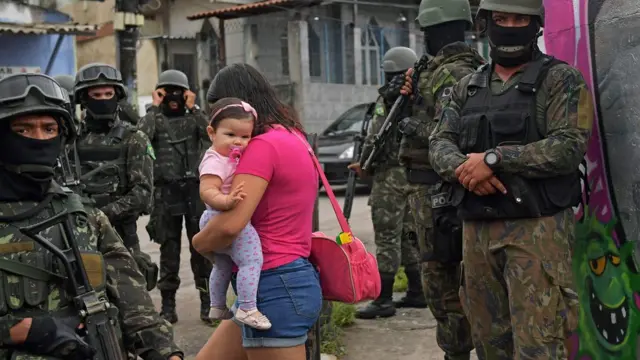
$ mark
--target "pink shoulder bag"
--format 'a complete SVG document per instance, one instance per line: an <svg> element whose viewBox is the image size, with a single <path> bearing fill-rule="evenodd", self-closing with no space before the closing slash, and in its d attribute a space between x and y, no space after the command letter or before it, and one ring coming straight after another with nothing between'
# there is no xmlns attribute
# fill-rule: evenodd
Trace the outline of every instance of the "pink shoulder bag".
<svg viewBox="0 0 640 360"><path fill-rule="evenodd" d="M310 261L318 270L324 300L335 301L352 304L367 300L373 300L379 297L381 289L381 281L375 256L367 251L363 243L352 234L350 227L338 203L321 166L308 142L294 132L307 148L315 165L337 218L342 231L337 238L332 238L320 231L312 233L312 247Z"/></svg>

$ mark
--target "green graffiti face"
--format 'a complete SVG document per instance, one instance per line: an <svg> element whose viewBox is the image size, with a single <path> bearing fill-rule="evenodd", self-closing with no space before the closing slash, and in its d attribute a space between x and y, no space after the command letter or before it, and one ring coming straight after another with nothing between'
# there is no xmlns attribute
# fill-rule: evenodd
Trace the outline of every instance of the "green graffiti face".
<svg viewBox="0 0 640 360"><path fill-rule="evenodd" d="M636 292L640 283L633 261L633 243L625 243L619 250L612 239L614 223L603 225L593 217L587 217L576 226L576 243L573 264L580 301L579 331L581 352L591 355L595 359L607 359L612 358L623 359L635 357L636 341L640 327L640 315L636 303Z"/></svg>

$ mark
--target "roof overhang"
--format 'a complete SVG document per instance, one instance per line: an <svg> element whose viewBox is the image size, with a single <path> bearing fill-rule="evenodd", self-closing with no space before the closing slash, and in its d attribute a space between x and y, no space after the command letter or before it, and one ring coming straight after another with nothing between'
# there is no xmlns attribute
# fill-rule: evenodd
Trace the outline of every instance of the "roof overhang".
<svg viewBox="0 0 640 360"><path fill-rule="evenodd" d="M187 16L187 19L192 21L202 19L214 17L223 20L227 20L254 16L283 11L319 5L324 1L322 0L267 0L264 1L240 5L203 12Z"/></svg>
<svg viewBox="0 0 640 360"><path fill-rule="evenodd" d="M98 26L96 25L69 23L14 23L0 22L0 34L44 35L58 34L63 35L93 35L97 32Z"/></svg>

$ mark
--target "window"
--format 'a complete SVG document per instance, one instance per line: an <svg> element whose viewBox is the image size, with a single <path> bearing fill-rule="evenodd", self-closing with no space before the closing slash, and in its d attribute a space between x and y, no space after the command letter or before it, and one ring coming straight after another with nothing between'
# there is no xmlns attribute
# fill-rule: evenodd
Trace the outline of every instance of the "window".
<svg viewBox="0 0 640 360"><path fill-rule="evenodd" d="M367 27L362 33L361 38L362 59L363 63L362 69L363 79L363 84L368 85L377 85L381 84L382 77L381 66L381 59L382 57L379 40L383 40L384 41L381 30L374 18L371 18Z"/></svg>
<svg viewBox="0 0 640 360"><path fill-rule="evenodd" d="M322 77L322 70L321 59L322 59L320 38L312 25L312 21L308 21L307 26L308 26L309 56L310 77Z"/></svg>
<svg viewBox="0 0 640 360"><path fill-rule="evenodd" d="M289 76L289 59L288 36L288 30L286 26L280 37L281 53L281 58L282 74Z"/></svg>
<svg viewBox="0 0 640 360"><path fill-rule="evenodd" d="M334 135L345 135L359 133L361 130L365 115L369 105L367 104L360 104L348 110L340 116L324 131L323 135L329 136Z"/></svg>

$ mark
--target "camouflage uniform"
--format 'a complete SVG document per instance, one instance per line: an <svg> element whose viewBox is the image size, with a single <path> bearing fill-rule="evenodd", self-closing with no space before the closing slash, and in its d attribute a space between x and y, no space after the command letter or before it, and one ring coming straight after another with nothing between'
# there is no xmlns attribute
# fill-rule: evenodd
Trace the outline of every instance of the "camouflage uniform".
<svg viewBox="0 0 640 360"><path fill-rule="evenodd" d="M374 166L373 182L369 202L374 230L378 266L382 280L387 282L383 287L389 288L387 293L381 293L380 298L367 307L359 311L358 316L362 318L373 318L373 315L383 316L385 312L381 307L393 304L391 300L394 279L400 265L404 265L406 273L419 273L419 258L413 219L411 219L407 201L408 185L405 172L398 162L398 134L394 126L394 130L385 144L385 148ZM388 112L383 98L379 97L376 102L373 116L366 136L361 158L366 159L372 149L374 135L378 133L384 122ZM424 303L421 286L416 289L412 284ZM388 306L388 313L393 315L395 308Z"/></svg>
<svg viewBox="0 0 640 360"><path fill-rule="evenodd" d="M153 161L155 156L149 140L143 132L137 130L130 124L119 120L117 113L118 106L112 114L93 114L88 110L84 120L87 125L75 142L75 149L69 157L78 161L82 194L94 200L95 206L107 216L127 247L131 251L146 277L149 290L153 288L157 281L157 266L151 262L150 257L141 251L137 231L137 220L141 214L146 213L150 210L153 190ZM109 78L99 75L95 78L87 78L86 74L118 71L107 65L89 64L78 71L76 75L75 97L86 110L88 102L86 91L93 87L114 86L120 99L104 100L121 102L124 95L124 87L117 78Z"/></svg>
<svg viewBox="0 0 640 360"><path fill-rule="evenodd" d="M174 344L171 325L158 316L145 286L145 281L131 255L111 226L107 217L68 189L60 187L55 181L49 179L47 188L33 192L34 187L22 187L31 191L23 201L0 200L0 273L3 284L0 288L0 359L38 360L78 356L84 354L90 346L101 353L100 358L126 358L126 352L147 360L165 359L175 355L183 358L183 352ZM12 99L13 107L5 107L0 103L0 120L5 123L15 116L32 112L34 107L40 113L60 120L60 139L63 144L73 141L75 131L67 107L68 99L56 99L55 84L41 87L50 78L39 74L20 74L0 80L0 93L6 93L4 87L16 88L12 81L21 77L40 78L17 83L33 85L46 97L39 97L32 88L16 108L16 99ZM10 178L22 177L22 183L33 182L32 178L10 169L12 165L41 166L45 158L61 149L47 149L46 154L25 161L25 154L33 154L32 139L25 140L14 140L13 151L21 153L23 163L13 164L6 157L2 159L2 199L9 199L13 190L6 186ZM43 330L34 324L53 319L56 325L54 330L33 340L28 334L24 344L13 344L9 330L26 318L33 319L29 334ZM68 268L58 256L80 260L86 272L90 292L75 298L74 290L87 289L80 273L69 273L66 269L79 270L74 261ZM53 219L66 211L61 220L37 232L42 243L21 230ZM108 325L98 330L90 320L100 321L103 314ZM57 146L54 139L41 140L41 147ZM74 332L79 324L83 324L89 333L84 335ZM56 255L51 248L65 251ZM72 284L72 278L79 282Z"/></svg>
<svg viewBox="0 0 640 360"><path fill-rule="evenodd" d="M457 84L436 128L430 139L430 159L436 171L447 181L458 183L455 171L466 159L465 153L481 153L486 151L480 146L488 144L479 136L489 128L493 136L504 140L498 144L513 143L504 139L520 134L525 127L529 138L519 142L527 145L498 145L496 150L502 159L493 171L509 190L507 194L478 196L458 186L453 196L463 219L464 277L460 294L470 323L477 354L480 359L566 359L565 335L576 328L577 304L572 277L571 252L574 236L574 216L570 197L580 195L578 167L585 153L593 120L593 108L589 92L581 75L577 69L540 54L505 82L487 65ZM536 192L540 183L551 203L540 202L538 216L525 216L537 201ZM513 207L503 211L492 204L508 204ZM470 211L472 202L483 204L480 210ZM476 213L489 214L483 219ZM530 206L518 207L520 202ZM476 106L485 103L485 109ZM530 136L539 138L532 142ZM510 120L500 123L501 118Z"/></svg>
<svg viewBox="0 0 640 360"><path fill-rule="evenodd" d="M406 167L409 174L415 173L416 183L409 184L411 189L407 196L410 210L413 212L421 253L425 255L433 252L434 240L430 198L440 180L428 161L428 138L435 125L434 116L441 111L440 107L444 99L451 95L452 87L464 76L473 72L484 61L477 52L464 43L458 42L446 46L430 61L426 70L421 73L417 86L420 95L418 103L414 104L412 117L420 122L413 135L402 137L400 152L401 163ZM468 358L470 352L473 348L471 340L468 322L465 317L457 294L460 274L458 264L432 260L424 263L422 269L425 295L431 311L438 322L437 333L438 344L447 355L447 359Z"/></svg>
<svg viewBox="0 0 640 360"><path fill-rule="evenodd" d="M208 121L204 114L196 107L182 115L169 116L163 113L162 106L151 106L146 115L140 120L139 129L148 135L157 153L157 160L154 165L155 190L154 195L154 208L147 228L153 240L160 244L160 279L158 285L163 297L163 316L172 322L176 322L175 305L175 295L180 285L179 273L182 232L182 223L184 218L191 258L191 267L196 288L200 291L201 305L201 319L207 323L209 307L208 281L212 266L211 262L196 251L191 244L192 237L199 231L199 219L205 207L200 199L198 167L203 152L212 145L206 132ZM158 87L163 86L161 77Z"/></svg>

